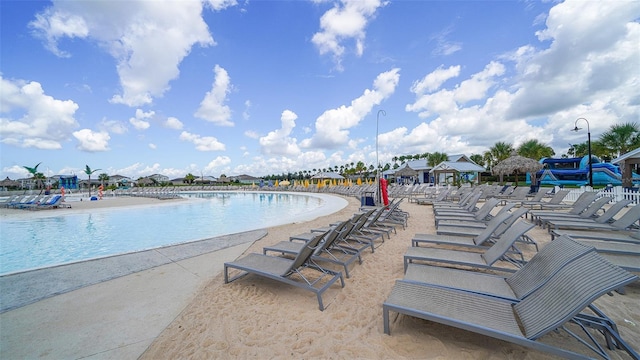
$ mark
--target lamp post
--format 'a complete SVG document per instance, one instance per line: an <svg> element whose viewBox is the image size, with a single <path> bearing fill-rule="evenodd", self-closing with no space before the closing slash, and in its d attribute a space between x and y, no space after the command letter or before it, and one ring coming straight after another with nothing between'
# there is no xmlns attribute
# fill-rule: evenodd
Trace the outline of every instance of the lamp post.
<svg viewBox="0 0 640 360"><path fill-rule="evenodd" d="M593 183L592 162L591 137L590 134L590 126L588 120L585 118L579 118L575 120L573 132L582 129L577 127L577 123L579 120L583 120L587 123L588 139L588 154L589 160L588 158L589 172L589 185L593 190Z"/></svg>
<svg viewBox="0 0 640 360"><path fill-rule="evenodd" d="M377 112L376 123L376 184L377 188L376 193L376 201L377 203L381 203L380 187L380 170L378 152L378 143L379 121L379 117L381 113L384 116L386 116L386 112L384 110L380 110Z"/></svg>

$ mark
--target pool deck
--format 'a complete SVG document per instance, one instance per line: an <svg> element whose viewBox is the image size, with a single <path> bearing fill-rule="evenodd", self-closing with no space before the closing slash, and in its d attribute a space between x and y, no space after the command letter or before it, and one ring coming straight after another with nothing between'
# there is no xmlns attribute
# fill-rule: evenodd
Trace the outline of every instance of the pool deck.
<svg viewBox="0 0 640 360"><path fill-rule="evenodd" d="M211 239L54 267L7 275L0 277L0 359L137 359L153 341L183 310L203 287L223 270L223 263L237 258L252 244L266 235L266 230L256 230Z"/></svg>

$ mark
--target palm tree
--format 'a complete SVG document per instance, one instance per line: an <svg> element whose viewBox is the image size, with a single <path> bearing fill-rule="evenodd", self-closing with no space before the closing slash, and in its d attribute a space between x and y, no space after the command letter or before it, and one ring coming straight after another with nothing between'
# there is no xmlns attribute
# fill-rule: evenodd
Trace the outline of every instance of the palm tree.
<svg viewBox="0 0 640 360"><path fill-rule="evenodd" d="M184 181L189 184L193 184L193 183L195 180L195 175L191 174L193 173L187 173L189 174L185 175Z"/></svg>
<svg viewBox="0 0 640 360"><path fill-rule="evenodd" d="M427 160L427 164L431 167L434 167L443 162L448 160L448 155L445 153L435 152L430 154Z"/></svg>
<svg viewBox="0 0 640 360"><path fill-rule="evenodd" d="M91 175L95 172L100 170L102 169L96 169L92 170L87 164L84 171L88 176L89 192L89 197L91 197Z"/></svg>
<svg viewBox="0 0 640 360"><path fill-rule="evenodd" d="M22 166L31 174L33 180L35 181L36 179L37 169L41 162L39 163L33 167ZM37 182L36 183L37 185Z"/></svg>
<svg viewBox="0 0 640 360"><path fill-rule="evenodd" d="M617 157L639 147L640 147L640 128L638 124L634 122L630 123L612 125L609 130L601 135L598 143L604 148L603 150L607 151L611 157Z"/></svg>
<svg viewBox="0 0 640 360"><path fill-rule="evenodd" d="M104 186L104 183L109 181L109 177L107 173L101 173L99 176L99 180L101 181L101 185Z"/></svg>
<svg viewBox="0 0 640 360"><path fill-rule="evenodd" d="M546 157L551 157L555 154L554 150L550 147L542 143L535 139L524 142L518 147L517 151L518 155L536 160Z"/></svg>
<svg viewBox="0 0 640 360"><path fill-rule="evenodd" d="M470 157L471 160L477 164L481 166L484 166L485 164L484 158L482 155L478 154L472 154Z"/></svg>
<svg viewBox="0 0 640 360"><path fill-rule="evenodd" d="M513 153L515 149L513 148L512 144L503 142L497 142L485 153L484 157L487 161L487 165L490 167L507 158Z"/></svg>

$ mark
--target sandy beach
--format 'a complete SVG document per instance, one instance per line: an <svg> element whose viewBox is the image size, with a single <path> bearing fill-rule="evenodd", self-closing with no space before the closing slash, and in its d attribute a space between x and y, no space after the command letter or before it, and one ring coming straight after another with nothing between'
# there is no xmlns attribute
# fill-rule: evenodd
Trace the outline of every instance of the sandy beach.
<svg viewBox="0 0 640 360"><path fill-rule="evenodd" d="M218 271L186 302L186 306L141 355L140 359L280 358L323 359L367 358L372 359L552 359L550 355L498 340L407 316L391 314L391 336L383 334L382 305L390 292L395 280L403 277L403 255L415 233L435 233L431 207L404 202L400 207L411 214L407 229L398 228L397 233L380 245L374 253L365 251L362 264L354 264L344 289L336 284L323 295L326 310L319 312L315 294L277 282L251 275L229 284L224 284L221 263ZM640 349L640 281L626 288L626 295L603 296L596 301L597 306L615 321L622 336L634 349ZM268 234L247 248L244 254L252 252L262 253L262 248L315 228L348 218L359 209L360 201L355 198L347 198L348 206L338 212L312 220L268 228ZM71 212L115 209L124 206L161 206L177 200L162 200L147 198L113 197L98 201L68 201L72 208L51 210L57 212ZM546 231L537 227L528 232L542 247L551 240ZM545 342L559 344L567 342L566 334L545 335ZM24 216L24 210L4 210L0 211L0 216ZM536 252L532 245L520 245L528 259ZM630 359L628 355L621 351L610 352L612 359Z"/></svg>
<svg viewBox="0 0 640 360"><path fill-rule="evenodd" d="M406 316L391 316L391 336L384 335L382 325L382 304L387 297L395 281L403 276L402 258L414 233L432 233L436 230L433 224L431 207L404 202L400 208L411 213L407 229L401 228L373 252L365 253L363 265L356 264L343 289L336 285L324 294L326 310L319 312L314 294L273 281L254 276L248 276L229 284L223 284L223 274L215 276L163 333L158 337L140 359L264 358L338 359L355 358L380 359L421 359L428 358L451 359L550 359L552 356L491 338ZM617 324L624 339L636 349L640 349L640 282L627 287L626 295L603 296L596 302ZM350 197L348 207L332 215L302 223L269 228L268 235L251 246L247 252L262 252L262 248L308 230L350 217L359 208L359 201ZM546 231L537 227L528 233L543 247L550 239ZM547 343L562 343L566 341L564 335L553 334L546 337ZM611 352L613 359L626 359L630 357L621 351ZM534 246L521 246L528 258L534 254Z"/></svg>

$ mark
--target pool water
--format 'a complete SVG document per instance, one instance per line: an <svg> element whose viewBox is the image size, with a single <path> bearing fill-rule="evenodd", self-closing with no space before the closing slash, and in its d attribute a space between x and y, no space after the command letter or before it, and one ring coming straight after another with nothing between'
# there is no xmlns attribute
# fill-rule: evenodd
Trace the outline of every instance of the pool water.
<svg viewBox="0 0 640 360"><path fill-rule="evenodd" d="M189 200L166 205L126 208L97 209L89 213L70 213L63 215L55 215L55 211L48 212L51 216L0 218L0 274L7 273L147 249L197 240L289 223L315 212L325 204L321 197L282 193L217 193L198 194Z"/></svg>

